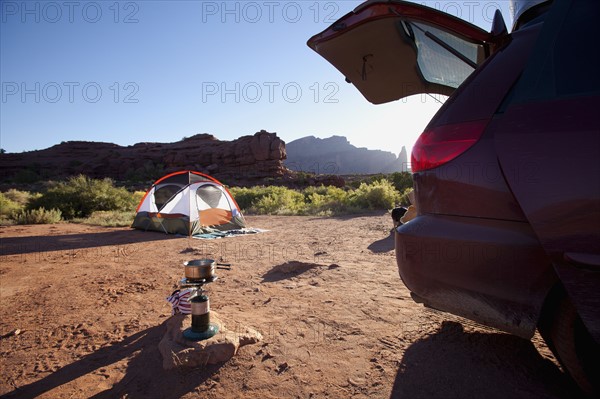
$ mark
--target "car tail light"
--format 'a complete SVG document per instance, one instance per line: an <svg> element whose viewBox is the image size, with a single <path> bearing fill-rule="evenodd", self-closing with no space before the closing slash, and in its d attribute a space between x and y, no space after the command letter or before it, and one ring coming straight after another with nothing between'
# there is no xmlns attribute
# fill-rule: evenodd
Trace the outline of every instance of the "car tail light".
<svg viewBox="0 0 600 399"><path fill-rule="evenodd" d="M490 120L479 120L455 124L439 126L425 131L420 135L413 148L411 156L411 167L413 173L434 168L442 165L450 161L466 151L478 141Z"/></svg>

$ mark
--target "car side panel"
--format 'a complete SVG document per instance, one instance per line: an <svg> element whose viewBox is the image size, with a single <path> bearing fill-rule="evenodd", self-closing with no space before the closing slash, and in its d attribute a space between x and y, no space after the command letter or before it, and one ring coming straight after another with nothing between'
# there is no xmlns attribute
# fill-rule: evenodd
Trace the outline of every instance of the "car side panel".
<svg viewBox="0 0 600 399"><path fill-rule="evenodd" d="M554 265L564 287L591 335L600 343L600 124L597 119L600 108L600 48L597 43L600 27L597 20L600 13L600 1L573 0L555 2L548 15L527 66L513 91L490 127L493 132L501 166L513 192L533 229ZM536 173L524 174L520 171L525 163Z"/></svg>
<svg viewBox="0 0 600 399"><path fill-rule="evenodd" d="M524 105L510 108L502 117L495 121L491 128L495 131L496 143L504 170L513 191L540 241L555 265L563 283L586 325L596 340L600 343L600 264L594 259L600 259L600 130L597 119L588 117L597 113L600 108L600 97L590 97ZM586 257L592 261L584 263L577 261ZM540 146L544 146L544 151L535 150Z"/></svg>

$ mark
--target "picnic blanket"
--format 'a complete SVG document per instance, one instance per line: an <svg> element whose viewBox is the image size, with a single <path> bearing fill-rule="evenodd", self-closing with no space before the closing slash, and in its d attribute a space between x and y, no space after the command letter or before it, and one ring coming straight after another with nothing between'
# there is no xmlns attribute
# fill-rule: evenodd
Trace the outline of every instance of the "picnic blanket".
<svg viewBox="0 0 600 399"><path fill-rule="evenodd" d="M226 231L213 230L205 229L205 233L196 234L191 237L198 239L216 239L233 237L246 235L251 234L256 234L266 232L270 230L255 228L243 228L241 229L237 229Z"/></svg>

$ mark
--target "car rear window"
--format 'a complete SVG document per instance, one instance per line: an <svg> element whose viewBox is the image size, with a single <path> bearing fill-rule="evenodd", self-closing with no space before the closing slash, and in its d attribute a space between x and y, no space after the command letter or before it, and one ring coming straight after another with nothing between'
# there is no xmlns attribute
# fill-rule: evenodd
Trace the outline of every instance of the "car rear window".
<svg viewBox="0 0 600 399"><path fill-rule="evenodd" d="M600 35L600 26L597 22L600 11L600 1L575 0L571 2L565 1L557 1L550 10L539 39L524 73L515 89L514 103L520 103L539 100L546 100L565 97L600 94L600 47L597 43L597 39Z"/></svg>
<svg viewBox="0 0 600 399"><path fill-rule="evenodd" d="M483 54L483 46L469 42L440 29L421 23L402 21L401 28L409 40L413 40L417 51L417 63L423 78L429 82L456 88L473 72L479 62L480 54ZM445 46L439 43L443 42Z"/></svg>
<svg viewBox="0 0 600 399"><path fill-rule="evenodd" d="M553 56L553 62L556 73L555 78L556 91L559 96L575 94L596 93L600 92L600 46L597 41L600 36L600 26L597 21L600 16L600 1L575 1L571 6L564 23L559 33L559 39L556 43Z"/></svg>

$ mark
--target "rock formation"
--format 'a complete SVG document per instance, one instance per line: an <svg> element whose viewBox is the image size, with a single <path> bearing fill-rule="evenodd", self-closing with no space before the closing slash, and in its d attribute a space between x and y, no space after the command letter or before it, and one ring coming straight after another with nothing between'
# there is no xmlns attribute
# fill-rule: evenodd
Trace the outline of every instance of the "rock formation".
<svg viewBox="0 0 600 399"><path fill-rule="evenodd" d="M0 154L1 181L15 180L15 181L39 178L50 179L58 179L82 173L93 178L109 177L118 180L155 180L170 172L187 169L208 173L227 184L252 183L263 179L281 177L287 173L282 161L287 157L285 143L274 133L269 133L263 130L251 136L244 136L232 141L221 141L209 134L199 134L174 143L140 143L125 147L110 143L76 141L64 142L47 149L20 153L8 153Z"/></svg>
<svg viewBox="0 0 600 399"><path fill-rule="evenodd" d="M287 155L285 166L291 170L309 173L342 175L347 174L369 174L398 172L407 170L406 151L405 147L398 158L391 152L377 150L369 150L365 148L358 148L351 144L344 136L334 136L324 139L309 136L292 141L286 145Z"/></svg>
<svg viewBox="0 0 600 399"><path fill-rule="evenodd" d="M399 154L398 159L398 163L399 163L401 167L400 171L405 172L409 170L408 156L407 151L405 146L402 146L401 152Z"/></svg>

